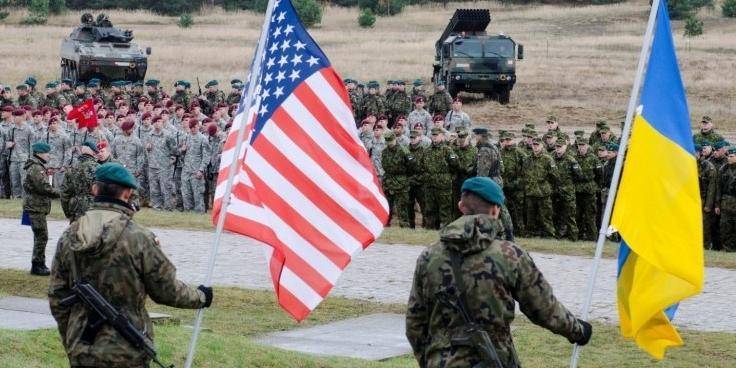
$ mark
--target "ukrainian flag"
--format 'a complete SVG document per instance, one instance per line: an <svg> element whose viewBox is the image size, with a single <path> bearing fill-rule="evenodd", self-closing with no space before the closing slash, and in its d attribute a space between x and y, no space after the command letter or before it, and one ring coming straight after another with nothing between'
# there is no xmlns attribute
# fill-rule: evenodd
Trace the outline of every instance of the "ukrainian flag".
<svg viewBox="0 0 736 368"><path fill-rule="evenodd" d="M703 281L702 219L697 168L691 131L688 107L675 53L666 4L663 0L659 6L650 57L641 93L640 105L634 120L629 146L615 203L611 224L622 236L619 255L618 302L621 330L624 337L634 339L639 346L657 359L663 359L667 347L683 345L683 341L671 322L679 302L701 292Z"/></svg>

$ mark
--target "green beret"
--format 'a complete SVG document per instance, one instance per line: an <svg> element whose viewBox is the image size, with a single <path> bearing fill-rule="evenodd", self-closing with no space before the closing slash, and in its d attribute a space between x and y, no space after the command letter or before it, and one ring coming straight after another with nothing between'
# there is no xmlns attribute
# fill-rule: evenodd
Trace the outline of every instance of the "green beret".
<svg viewBox="0 0 736 368"><path fill-rule="evenodd" d="M399 80L395 82L397 83L396 84L400 85L404 85L407 83L403 80Z"/></svg>
<svg viewBox="0 0 736 368"><path fill-rule="evenodd" d="M419 86L423 85L423 81L420 79L416 79L413 81L413 85L415 86Z"/></svg>
<svg viewBox="0 0 736 368"><path fill-rule="evenodd" d="M369 81L367 85L368 88L379 88L380 85L379 84L377 81Z"/></svg>
<svg viewBox="0 0 736 368"><path fill-rule="evenodd" d="M461 192L471 192L477 195L486 201L499 206L503 205L505 201L505 197L502 188L494 181L487 177L473 177L464 181L461 188Z"/></svg>
<svg viewBox="0 0 736 368"><path fill-rule="evenodd" d="M700 145L701 145L701 147L709 146L713 146L713 145L710 141L704 140L706 141L702 141Z"/></svg>
<svg viewBox="0 0 736 368"><path fill-rule="evenodd" d="M32 144L32 151L35 153L46 153L50 152L51 148L51 146L47 143L42 141L38 141L38 142Z"/></svg>
<svg viewBox="0 0 736 368"><path fill-rule="evenodd" d="M395 140L396 137L395 136L393 132L389 130L390 131L385 132L383 136L385 140L385 141L389 142Z"/></svg>
<svg viewBox="0 0 736 368"><path fill-rule="evenodd" d="M87 140L81 144L83 145L81 146L85 146L89 148L94 152L97 153L99 152L97 146L95 142L91 140Z"/></svg>
<svg viewBox="0 0 736 368"><path fill-rule="evenodd" d="M47 83L45 87L48 88L55 88L57 87L57 83L55 82L51 82Z"/></svg>
<svg viewBox="0 0 736 368"><path fill-rule="evenodd" d="M717 142L712 146L716 149L720 149L729 146L729 144L727 141L723 140Z"/></svg>
<svg viewBox="0 0 736 368"><path fill-rule="evenodd" d="M134 85L132 86L137 87L143 87L143 82L139 81L136 82L132 84Z"/></svg>
<svg viewBox="0 0 736 368"><path fill-rule="evenodd" d="M65 78L61 80L61 82L66 84L70 86L74 83L73 82L72 80L68 78Z"/></svg>
<svg viewBox="0 0 736 368"><path fill-rule="evenodd" d="M244 87L242 83L235 83L231 85L231 88L241 90L239 89L243 89L243 87Z"/></svg>
<svg viewBox="0 0 736 368"><path fill-rule="evenodd" d="M736 155L736 147L732 147L727 151L728 155Z"/></svg>
<svg viewBox="0 0 736 368"><path fill-rule="evenodd" d="M146 84L144 85L149 86L158 86L160 83L160 81L154 79L150 79L144 83Z"/></svg>
<svg viewBox="0 0 736 368"><path fill-rule="evenodd" d="M87 84L88 87L93 88L99 87L100 83L100 81L99 80L91 79Z"/></svg>
<svg viewBox="0 0 736 368"><path fill-rule="evenodd" d="M133 82L128 80L125 80L122 82L124 87L125 86L133 85Z"/></svg>
<svg viewBox="0 0 736 368"><path fill-rule="evenodd" d="M121 81L114 81L110 83L110 86L113 87L121 87L123 86L123 82Z"/></svg>
<svg viewBox="0 0 736 368"><path fill-rule="evenodd" d="M358 82L357 87L362 88L365 86L361 83L359 83Z"/></svg>
<svg viewBox="0 0 736 368"><path fill-rule="evenodd" d="M95 173L95 180L100 182L109 183L120 185L128 188L137 189L138 185L136 180L134 177L125 167L118 163L110 162L111 163L106 163L98 167Z"/></svg>
<svg viewBox="0 0 736 368"><path fill-rule="evenodd" d="M185 85L185 81L181 80L179 80L174 83L174 87L180 86L184 87Z"/></svg>
<svg viewBox="0 0 736 368"><path fill-rule="evenodd" d="M606 149L609 151L618 151L619 149L619 145L615 143L609 143L606 145Z"/></svg>
<svg viewBox="0 0 736 368"><path fill-rule="evenodd" d="M712 122L712 121L711 117L707 116L703 116L701 120L701 122L713 123Z"/></svg>
<svg viewBox="0 0 736 368"><path fill-rule="evenodd" d="M24 84L20 84L16 86L16 89L19 90L26 90L30 87L28 85Z"/></svg>
<svg viewBox="0 0 736 368"><path fill-rule="evenodd" d="M395 84L395 81L393 80L387 80L387 82L385 83L390 84Z"/></svg>
<svg viewBox="0 0 736 368"><path fill-rule="evenodd" d="M84 87L82 88L86 87L84 82L80 81L78 81L73 85L76 87Z"/></svg>
<svg viewBox="0 0 736 368"><path fill-rule="evenodd" d="M183 86L187 89L190 89L191 87L191 83L187 81L182 81L184 82Z"/></svg>
<svg viewBox="0 0 736 368"><path fill-rule="evenodd" d="M471 131L475 134L482 135L486 135L490 132L489 131L487 128L483 127L478 127L476 128L475 128Z"/></svg>
<svg viewBox="0 0 736 368"><path fill-rule="evenodd" d="M212 80L205 84L205 88L213 87L214 86L218 86L219 84L220 83L216 80Z"/></svg>
<svg viewBox="0 0 736 368"><path fill-rule="evenodd" d="M25 84L31 87L35 87L37 83L36 79L32 76L28 76L24 82L24 84Z"/></svg>
<svg viewBox="0 0 736 368"><path fill-rule="evenodd" d="M694 149L695 147L695 151L701 151L702 149L702 145L698 144L695 144Z"/></svg>

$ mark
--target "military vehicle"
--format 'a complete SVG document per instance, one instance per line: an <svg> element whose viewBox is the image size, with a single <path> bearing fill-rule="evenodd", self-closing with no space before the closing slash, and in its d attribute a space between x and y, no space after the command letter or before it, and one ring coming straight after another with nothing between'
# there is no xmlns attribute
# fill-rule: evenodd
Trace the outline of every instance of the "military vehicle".
<svg viewBox="0 0 736 368"><path fill-rule="evenodd" d="M91 14L85 13L81 18L81 25L75 28L70 35L63 40L61 46L61 77L86 82L93 78L99 78L105 86L115 80L142 81L145 77L148 62L147 58L151 53L151 48L142 49L136 43L132 43L133 37L132 31L113 27L113 25L105 14L98 15L96 22Z"/></svg>
<svg viewBox="0 0 736 368"><path fill-rule="evenodd" d="M486 9L457 9L441 36L435 45L436 51L435 61L433 65L433 81L444 81L448 92L454 97L460 92L482 93L487 97L496 99L502 104L508 104L510 97L510 93L516 81L516 61L524 58L523 46L504 34L490 35L486 33L486 29L491 20L490 11Z"/></svg>

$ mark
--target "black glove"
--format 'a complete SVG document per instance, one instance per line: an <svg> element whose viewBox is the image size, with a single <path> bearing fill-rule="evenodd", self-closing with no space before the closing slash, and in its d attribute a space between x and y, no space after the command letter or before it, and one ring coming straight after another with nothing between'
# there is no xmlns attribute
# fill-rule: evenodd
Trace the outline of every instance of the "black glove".
<svg viewBox="0 0 736 368"><path fill-rule="evenodd" d="M572 341L570 342L576 343L581 346L583 346L587 344L591 338L592 334L592 325L589 323L580 319L576 320L582 325L582 330L583 336L577 341Z"/></svg>
<svg viewBox="0 0 736 368"><path fill-rule="evenodd" d="M213 298L213 291L212 287L208 287L203 285L199 285L197 289L202 291L204 293L205 297L205 303L203 307L203 308L207 308L211 306Z"/></svg>

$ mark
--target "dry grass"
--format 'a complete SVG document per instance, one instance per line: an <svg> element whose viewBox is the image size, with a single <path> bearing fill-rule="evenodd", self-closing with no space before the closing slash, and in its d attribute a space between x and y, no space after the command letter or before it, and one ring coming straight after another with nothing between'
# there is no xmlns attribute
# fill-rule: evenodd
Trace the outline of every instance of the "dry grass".
<svg viewBox="0 0 736 368"><path fill-rule="evenodd" d="M512 105L505 106L471 99L466 108L476 122L498 128L513 129L526 122L540 122L547 114L554 113L563 120L566 128L591 127L597 118L607 118L615 125L624 116L647 16L648 0L637 0L629 3L601 6L569 7L545 6L504 6L495 2L476 2L471 6L491 8L493 19L491 32L505 32L526 46L526 59L518 64L518 85L512 94ZM444 8L436 6L410 7L399 16L378 19L374 29L364 30L357 26L357 9L326 7L322 25L310 31L342 75L368 80L429 78L434 54L433 45L455 8L470 5L457 3ZM154 48L148 76L162 80L167 87L176 79L228 79L245 76L262 17L249 12L226 13L216 9L209 9L196 16L194 28L180 29L175 24L176 18L159 16L144 12L111 11L114 24L134 29L138 43ZM683 37L683 22L674 22L674 32L693 118L706 114L713 116L729 137L736 138L736 67L736 23L720 17L718 10L704 10L701 15L706 23L706 34L690 42L689 47ZM0 27L4 39L0 49L0 81L18 81L30 73L45 81L57 77L59 44L77 22L80 12L51 18L48 25L40 27L24 27L16 25L24 14L15 11Z"/></svg>

